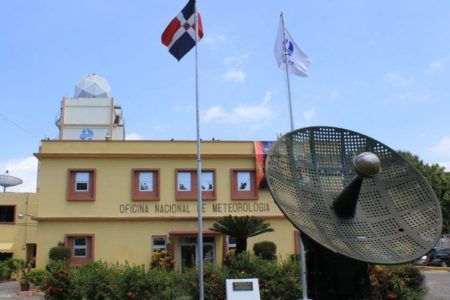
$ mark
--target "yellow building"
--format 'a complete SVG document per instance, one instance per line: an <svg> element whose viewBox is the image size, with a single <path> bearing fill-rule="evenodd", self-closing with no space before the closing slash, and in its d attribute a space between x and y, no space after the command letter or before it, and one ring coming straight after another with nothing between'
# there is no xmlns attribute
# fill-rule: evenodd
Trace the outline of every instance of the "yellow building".
<svg viewBox="0 0 450 300"><path fill-rule="evenodd" d="M197 149L195 141L125 141L122 110L111 95L111 89L105 79L94 73L83 77L76 87L73 98L63 98L60 117L56 124L59 130L59 140L44 140L35 156L39 159L37 194L0 194L0 218L5 214L6 221L0 221L0 251L4 258L12 256L29 261L36 255L36 265L42 269L49 262L48 255L50 249L62 242L72 251L71 263L78 264L92 260L149 265L154 249L166 249L173 253L179 270L186 266L194 266L196 259L196 241L198 232L197 211L197 187L196 164ZM220 265L227 250L234 247L233 240L209 230L213 223L224 216L255 216L269 222L275 230L249 239L247 249L251 250L254 243L265 240L276 242L278 255L286 256L298 252L298 233L276 206L267 188L259 188L262 171L261 157L253 141L208 141L201 144L202 159L203 227L204 257Z"/></svg>
<svg viewBox="0 0 450 300"><path fill-rule="evenodd" d="M175 255L177 269L195 264L197 230L196 155L196 141L58 141L42 141L39 152L35 154L39 161L39 176L38 189L39 205L36 217L38 224L38 237L37 266L43 268L48 262L48 251L62 241L72 250L72 263L82 263L93 259L121 263L126 262L149 265L153 249L167 248ZM256 216L269 222L276 231L249 239L248 250L254 243L264 240L276 242L278 255L287 255L296 253L296 239L294 227L287 221L274 202L267 188L258 189L256 183L256 159L254 143L249 141L243 142L209 141L202 144L203 234L205 259L220 264L224 254L232 245L225 236L208 230L215 221L227 215Z"/></svg>
<svg viewBox="0 0 450 300"><path fill-rule="evenodd" d="M22 259L28 262L36 256L36 245L37 237L36 233L37 225L36 221L32 220L31 216L36 216L38 203L36 194L32 193L0 193L0 261L11 257Z"/></svg>

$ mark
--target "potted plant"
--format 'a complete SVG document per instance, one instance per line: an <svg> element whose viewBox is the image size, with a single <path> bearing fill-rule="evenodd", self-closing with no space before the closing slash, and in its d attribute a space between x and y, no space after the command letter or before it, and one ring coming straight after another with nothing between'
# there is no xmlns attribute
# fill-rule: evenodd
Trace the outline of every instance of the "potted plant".
<svg viewBox="0 0 450 300"><path fill-rule="evenodd" d="M20 290L23 291L28 291L30 288L30 281L27 268L22 264L21 268L20 269L20 274L18 280L19 278Z"/></svg>

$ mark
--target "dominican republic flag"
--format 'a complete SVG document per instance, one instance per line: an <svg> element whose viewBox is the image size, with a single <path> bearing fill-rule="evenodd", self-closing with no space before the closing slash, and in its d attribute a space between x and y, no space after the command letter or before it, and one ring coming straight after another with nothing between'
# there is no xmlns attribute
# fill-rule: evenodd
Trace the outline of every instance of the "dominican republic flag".
<svg viewBox="0 0 450 300"><path fill-rule="evenodd" d="M181 11L169 24L162 34L161 40L164 45L168 47L169 51L178 61L195 46L195 0L190 0ZM203 29L200 14L197 13L198 17L198 41L203 37Z"/></svg>

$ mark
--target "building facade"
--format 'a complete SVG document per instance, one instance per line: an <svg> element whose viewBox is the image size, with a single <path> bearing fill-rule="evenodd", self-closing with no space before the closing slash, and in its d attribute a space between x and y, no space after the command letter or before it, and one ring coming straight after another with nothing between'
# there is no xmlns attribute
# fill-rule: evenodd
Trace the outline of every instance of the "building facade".
<svg viewBox="0 0 450 300"><path fill-rule="evenodd" d="M22 259L27 262L31 261L36 257L37 243L37 222L32 219L33 216L36 216L38 203L37 196L35 193L0 193L0 261L11 257Z"/></svg>
<svg viewBox="0 0 450 300"><path fill-rule="evenodd" d="M121 108L114 102L108 82L98 75L91 74L83 77L76 86L73 98L63 98L60 117L56 124L59 130L59 140L43 140L35 156L39 159L37 194L0 194L0 252L5 258L11 256L29 261L35 259L38 267L43 268L49 262L48 255L50 249L62 242L71 250L71 263L80 264L91 260L148 265L154 249L165 249L173 253L178 271L195 265L198 229L197 214L197 183L196 168L197 150L196 141L126 141ZM269 222L275 231L248 239L249 251L254 243L265 240L273 241L277 246L277 253L283 256L298 253L298 233L278 209L267 188L260 188L263 160L259 150L270 144L255 143L251 141L202 141L202 166L201 183L203 199L203 247L204 259L220 264L225 254L235 246L233 239L209 230L213 223L225 216L254 216Z"/></svg>
<svg viewBox="0 0 450 300"><path fill-rule="evenodd" d="M39 159L39 205L36 217L38 224L38 241L37 266L42 267L48 263L48 251L62 241L72 251L72 263L78 264L94 259L121 263L126 262L148 265L151 259L152 250L164 248L174 253L177 269L193 266L196 260L197 220L196 141L43 141L39 152L34 155ZM274 202L267 188L258 189L256 182L256 158L254 142L236 142L210 141L202 143L202 174L204 259L220 264L224 255L233 244L227 237L209 230L214 222L226 215L255 216L269 222L276 231L249 239L249 250L256 241L268 240L275 242L280 255L296 254L295 228L287 221Z"/></svg>

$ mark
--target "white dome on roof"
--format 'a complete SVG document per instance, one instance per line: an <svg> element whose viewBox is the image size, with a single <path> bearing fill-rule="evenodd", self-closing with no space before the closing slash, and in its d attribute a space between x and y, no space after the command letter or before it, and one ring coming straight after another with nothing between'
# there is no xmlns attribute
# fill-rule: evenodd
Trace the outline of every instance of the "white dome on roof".
<svg viewBox="0 0 450 300"><path fill-rule="evenodd" d="M80 81L75 87L75 91L74 98L111 98L111 89L107 81L102 77L94 73L84 76Z"/></svg>

